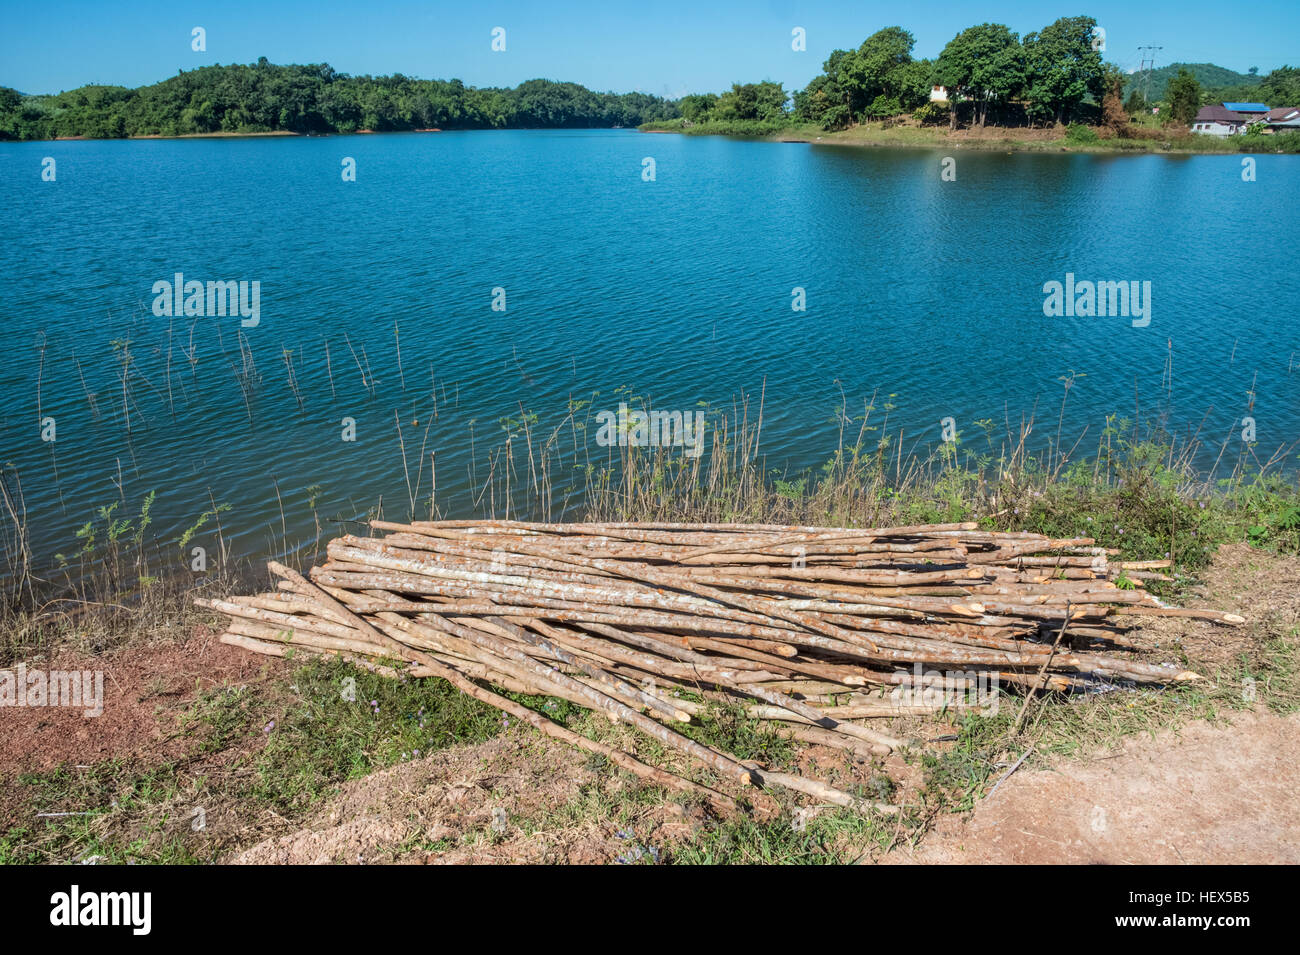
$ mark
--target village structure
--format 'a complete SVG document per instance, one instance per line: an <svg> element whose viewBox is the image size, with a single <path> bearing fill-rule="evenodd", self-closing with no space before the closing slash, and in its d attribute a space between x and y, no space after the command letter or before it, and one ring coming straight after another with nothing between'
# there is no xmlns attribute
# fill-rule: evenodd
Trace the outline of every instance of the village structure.
<svg viewBox="0 0 1300 955"><path fill-rule="evenodd" d="M1300 107L1279 107L1271 109L1265 104L1257 103L1223 102L1202 107L1198 112L1191 127L1191 132L1224 137L1244 133L1257 125L1264 134L1300 129Z"/></svg>

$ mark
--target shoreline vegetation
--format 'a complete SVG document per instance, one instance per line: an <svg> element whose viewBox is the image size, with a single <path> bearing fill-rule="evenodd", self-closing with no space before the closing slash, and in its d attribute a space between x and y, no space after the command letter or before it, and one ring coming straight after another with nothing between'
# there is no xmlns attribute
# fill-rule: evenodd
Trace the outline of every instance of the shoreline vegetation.
<svg viewBox="0 0 1300 955"><path fill-rule="evenodd" d="M704 455L687 457L680 448L619 447L598 458L590 457L586 423L571 413L547 432L535 422L512 436L528 448L484 447L476 513L447 514L433 492L422 498L418 483L409 501L331 517L317 511L318 484L302 500L287 487L268 491L279 504L279 536L256 553L244 553L227 539L239 530L239 502L214 498L177 538L165 529L179 516L155 513L153 492L97 508L52 567L32 552L21 477L10 467L0 472L0 573L8 582L0 614L0 668L62 642L68 633L108 632L187 595L234 592L267 582L264 554L302 571L324 558L324 547L337 528L375 520L437 520L457 518L608 522L747 523L861 528L975 521L986 531L1041 533L1054 538L1089 537L1129 561L1172 560L1168 581L1151 583L1153 594L1176 598L1223 543L1245 543L1300 555L1300 486L1294 471L1295 443L1267 454L1253 444L1221 449L1212 468L1197 465L1205 449L1197 436L1171 436L1156 419L1128 420L1112 415L1089 453L1060 432L1037 451L1030 448L1033 418L1001 428L985 420L934 450L904 452L900 435L871 424L873 407L842 421L837 445L821 467L784 475L769 468L759 446L764 416L743 399L732 411L710 414ZM201 573L191 572L190 547L202 542L211 556ZM399 434L398 442L407 472L407 449ZM560 480L564 473L580 475L576 484ZM307 524L306 537L287 528Z"/></svg>
<svg viewBox="0 0 1300 955"><path fill-rule="evenodd" d="M747 138L769 142L881 148L946 149L1015 152L1038 152L1212 154L1300 153L1300 133L1222 137L1189 133L1185 130L1162 130L1141 138L1105 138L1094 128L1081 124L1049 129L997 127L951 131L904 119L869 121L841 130L826 130L814 124L802 123L774 124L762 121L733 121L690 124L680 119L644 124L638 130L644 133Z"/></svg>
<svg viewBox="0 0 1300 955"><path fill-rule="evenodd" d="M263 56L256 64L208 65L141 88L92 84L54 95L29 95L0 85L0 141L363 133L489 129L637 128L645 132L725 135L849 145L1111 152L1300 152L1300 131L1271 132L1261 122L1243 134L1223 138L1189 132L1200 107L1224 101L1267 101L1270 106L1300 106L1300 68L1283 66L1261 76L1256 67L1244 75L1209 63L1173 65L1143 74L1126 74L1105 59L1105 37L1094 17L1063 17L1023 38L1004 25L987 23L963 29L934 60L913 58L914 36L899 25L882 28L853 49L834 50L804 89L788 91L778 82L736 83L722 93L687 94L675 100L644 93L595 92L575 83L533 78L512 88L477 88L456 80L425 80L402 76L351 76L325 64L273 65Z"/></svg>

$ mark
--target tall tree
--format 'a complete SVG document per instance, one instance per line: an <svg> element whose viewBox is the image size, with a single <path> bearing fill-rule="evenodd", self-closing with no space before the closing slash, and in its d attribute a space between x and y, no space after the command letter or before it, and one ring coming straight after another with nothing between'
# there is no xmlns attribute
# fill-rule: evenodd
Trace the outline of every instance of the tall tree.
<svg viewBox="0 0 1300 955"><path fill-rule="evenodd" d="M795 110L800 119L819 123L826 129L838 129L884 109L895 110L921 104L927 96L931 73L929 63L912 61L911 52L914 42L912 34L894 25L881 30L866 39L857 50L834 50L823 65L823 73L813 79L803 91L795 94Z"/></svg>
<svg viewBox="0 0 1300 955"><path fill-rule="evenodd" d="M935 81L934 76L935 62L927 59L913 60L898 67L894 74L896 84L898 88L896 97L903 109L911 110L928 103L930 92Z"/></svg>
<svg viewBox="0 0 1300 955"><path fill-rule="evenodd" d="M1093 43L1097 24L1093 17L1080 16L1059 19L1039 32L1026 35L1023 42L1026 58L1027 80L1027 96L1030 102L1031 114L1039 118L1052 117L1057 124L1067 121L1071 113L1089 93L1100 100L1102 93L1103 61L1099 50Z"/></svg>
<svg viewBox="0 0 1300 955"><path fill-rule="evenodd" d="M786 94L781 84L767 81L755 84L733 84L732 89L722 94L718 99L714 112L715 118L723 120L756 120L767 121L779 119L785 115Z"/></svg>
<svg viewBox="0 0 1300 955"><path fill-rule="evenodd" d="M958 96L974 101L976 121L981 128L986 124L988 106L1004 102L1020 92L1025 83L1025 53L1016 34L1004 25L987 23L965 29L946 45L936 64L935 73L938 82L949 89L950 129L956 129Z"/></svg>
<svg viewBox="0 0 1300 955"><path fill-rule="evenodd" d="M1202 93L1200 84L1188 70L1181 69L1176 77L1172 78L1167 87L1166 94L1169 104L1170 120L1187 126L1193 122L1201 104Z"/></svg>
<svg viewBox="0 0 1300 955"><path fill-rule="evenodd" d="M882 29L865 40L845 66L846 78L853 88L857 98L864 103L872 101L882 95L896 99L903 88L904 76L902 68L911 62L911 51L915 41L912 34L897 25Z"/></svg>
<svg viewBox="0 0 1300 955"><path fill-rule="evenodd" d="M821 124L824 129L831 130L840 129L850 125L855 114L855 108L860 109L863 104L850 79L850 73L857 56L856 51L834 50L823 64L823 73L813 79L802 93L796 95L796 111L800 118Z"/></svg>

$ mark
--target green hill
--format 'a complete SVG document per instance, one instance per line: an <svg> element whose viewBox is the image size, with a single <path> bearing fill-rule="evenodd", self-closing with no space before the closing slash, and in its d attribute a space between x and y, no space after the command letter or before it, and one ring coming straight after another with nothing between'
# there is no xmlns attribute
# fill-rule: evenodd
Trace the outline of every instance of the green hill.
<svg viewBox="0 0 1300 955"><path fill-rule="evenodd" d="M1193 74L1204 90L1248 89L1259 85L1263 76L1237 72L1230 69L1207 63L1191 64L1175 63L1151 70L1150 87L1150 100L1155 101L1163 100L1168 82L1182 69L1186 69ZM1125 88L1125 97L1138 81L1140 74L1135 73L1128 76Z"/></svg>

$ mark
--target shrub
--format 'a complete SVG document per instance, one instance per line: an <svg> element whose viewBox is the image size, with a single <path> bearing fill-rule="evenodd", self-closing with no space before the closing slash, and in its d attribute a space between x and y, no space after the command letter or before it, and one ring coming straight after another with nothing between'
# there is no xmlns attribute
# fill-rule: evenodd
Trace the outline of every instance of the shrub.
<svg viewBox="0 0 1300 955"><path fill-rule="evenodd" d="M935 125L947 123L949 119L949 110L947 104L936 102L928 102L913 112L913 118L922 125Z"/></svg>
<svg viewBox="0 0 1300 955"><path fill-rule="evenodd" d="M864 112L867 117L873 119L880 119L898 114L902 111L901 106L898 99L881 94L877 96Z"/></svg>
<svg viewBox="0 0 1300 955"><path fill-rule="evenodd" d="M1067 133L1066 138L1069 143L1080 145L1094 144L1099 141L1099 137L1095 130L1088 126L1078 123L1072 123L1067 128Z"/></svg>

